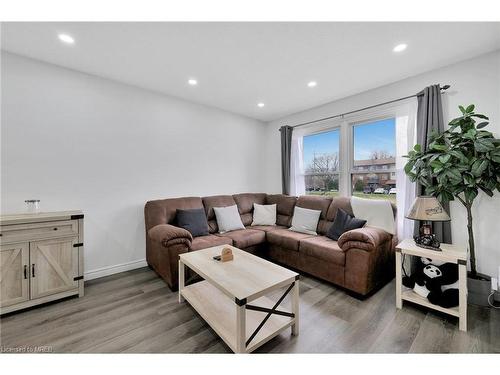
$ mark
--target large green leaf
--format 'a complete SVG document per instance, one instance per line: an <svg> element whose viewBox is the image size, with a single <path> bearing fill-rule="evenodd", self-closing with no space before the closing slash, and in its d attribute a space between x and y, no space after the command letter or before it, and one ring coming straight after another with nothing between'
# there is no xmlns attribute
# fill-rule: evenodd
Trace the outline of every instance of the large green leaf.
<svg viewBox="0 0 500 375"><path fill-rule="evenodd" d="M463 133L463 137L469 139L474 140L476 138L477 130L473 128L471 129L469 129L464 135Z"/></svg>
<svg viewBox="0 0 500 375"><path fill-rule="evenodd" d="M474 144L475 149L479 152L487 152L494 149L495 147L491 139L484 138L480 138L475 141Z"/></svg>
<svg viewBox="0 0 500 375"><path fill-rule="evenodd" d="M450 178L458 182L461 181L462 181L462 176L460 172L456 169L452 168L447 170L447 173Z"/></svg>
<svg viewBox="0 0 500 375"><path fill-rule="evenodd" d="M481 119L488 120L490 119L486 116L481 114L473 114L470 116L479 118Z"/></svg>
<svg viewBox="0 0 500 375"><path fill-rule="evenodd" d="M478 194L478 192L476 188L469 188L469 187L465 189L465 196L468 202L472 202Z"/></svg>
<svg viewBox="0 0 500 375"><path fill-rule="evenodd" d="M479 132L478 130L477 137L480 138L490 138L493 143L494 141L493 135L492 133L488 131L480 130Z"/></svg>
<svg viewBox="0 0 500 375"><path fill-rule="evenodd" d="M460 162L467 163L468 161L468 159L461 151L457 150L450 150L449 153L451 155L461 160L460 161Z"/></svg>
<svg viewBox="0 0 500 375"><path fill-rule="evenodd" d="M432 150L446 151L448 147L445 145L439 144L432 142L429 146L429 148L434 149Z"/></svg>
<svg viewBox="0 0 500 375"><path fill-rule="evenodd" d="M464 173L463 176L464 183L468 185L474 185L475 181L474 177L471 175L467 173Z"/></svg>
<svg viewBox="0 0 500 375"><path fill-rule="evenodd" d="M497 183L495 178L490 178L486 180L484 186L488 189L492 191L496 189Z"/></svg>
<svg viewBox="0 0 500 375"><path fill-rule="evenodd" d="M451 156L450 154L443 154L445 155L440 155L439 157L439 161L444 164L446 163L450 160Z"/></svg>
<svg viewBox="0 0 500 375"><path fill-rule="evenodd" d="M483 192L485 192L488 196L492 197L493 195L493 191L492 191L486 187L481 185L479 185L479 186Z"/></svg>
<svg viewBox="0 0 500 375"><path fill-rule="evenodd" d="M437 187L435 186L430 186L430 187L426 189L426 193L429 195L433 195L437 189Z"/></svg>
<svg viewBox="0 0 500 375"><path fill-rule="evenodd" d="M480 159L478 160L477 160L473 163L471 168L472 174L476 177L480 176L486 169L488 166L488 160L484 159Z"/></svg>
<svg viewBox="0 0 500 375"><path fill-rule="evenodd" d="M500 155L492 154L491 156L491 160L495 162L500 164Z"/></svg>
<svg viewBox="0 0 500 375"><path fill-rule="evenodd" d="M438 160L432 160L434 161L430 162L430 166L434 169L438 168L442 168L443 166L443 164Z"/></svg>
<svg viewBox="0 0 500 375"><path fill-rule="evenodd" d="M432 185L430 183L427 179L423 178L425 179L419 179L419 181L424 187L428 187Z"/></svg>
<svg viewBox="0 0 500 375"><path fill-rule="evenodd" d="M433 169L433 173L435 174L439 174L444 171L444 167L442 166L440 167L435 167L437 168Z"/></svg>
<svg viewBox="0 0 500 375"><path fill-rule="evenodd" d="M466 112L465 108L461 105L458 106L459 109L462 113L463 114L467 113Z"/></svg>
<svg viewBox="0 0 500 375"><path fill-rule="evenodd" d="M443 190L442 193L445 197L447 201L452 201L454 200L454 196L453 195L450 191L446 190Z"/></svg>
<svg viewBox="0 0 500 375"><path fill-rule="evenodd" d="M486 127L489 123L490 122L485 121L487 122L482 122L478 124L477 124L476 128L479 129Z"/></svg>
<svg viewBox="0 0 500 375"><path fill-rule="evenodd" d="M472 113L473 112L475 107L474 104L472 104L468 106L465 111L468 113Z"/></svg>

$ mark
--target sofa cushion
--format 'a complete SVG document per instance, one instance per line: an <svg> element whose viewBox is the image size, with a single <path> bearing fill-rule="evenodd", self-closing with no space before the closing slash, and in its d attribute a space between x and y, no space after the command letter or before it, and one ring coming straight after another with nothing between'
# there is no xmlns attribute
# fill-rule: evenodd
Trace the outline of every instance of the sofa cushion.
<svg viewBox="0 0 500 375"><path fill-rule="evenodd" d="M299 247L299 241L306 238L313 237L311 235L302 233L294 232L288 229L278 229L271 231L267 232L267 241L271 244L278 246L287 250L291 250L298 251Z"/></svg>
<svg viewBox="0 0 500 375"><path fill-rule="evenodd" d="M349 214L349 215L354 216L350 202L350 197L334 197L328 209L326 217L326 220L333 222L335 218L338 209L340 208L342 209Z"/></svg>
<svg viewBox="0 0 500 375"><path fill-rule="evenodd" d="M253 219L253 208L254 210L253 204L255 203L263 205L266 201L266 193L242 193L240 194L236 194L232 196L237 205L242 221L245 226L250 225Z"/></svg>
<svg viewBox="0 0 500 375"><path fill-rule="evenodd" d="M146 229L148 230L157 225L162 224L174 224L177 209L188 209L203 208L202 198L196 197L186 197L184 198L177 198L167 199L148 201L145 206L144 213L145 211L145 219Z"/></svg>
<svg viewBox="0 0 500 375"><path fill-rule="evenodd" d="M276 225L276 204L268 205L261 205L254 202L254 207L253 220L251 224L252 226L261 225Z"/></svg>
<svg viewBox="0 0 500 375"><path fill-rule="evenodd" d="M242 230L237 230L218 235L218 236L231 238L234 246L243 249L252 246L258 245L266 242L266 234L264 231L252 229L240 229Z"/></svg>
<svg viewBox="0 0 500 375"><path fill-rule="evenodd" d="M351 249L361 249L367 251L375 251L385 243L391 241L393 247L395 246L394 239L396 237L381 229L372 227L364 227L346 232L339 238L338 243L342 250L345 252Z"/></svg>
<svg viewBox="0 0 500 375"><path fill-rule="evenodd" d="M328 230L331 224L327 219L327 213L332 201L332 197L316 196L309 196L300 196L297 200L296 206L299 207L308 209L321 211L321 212L317 227L317 233L324 235Z"/></svg>
<svg viewBox="0 0 500 375"><path fill-rule="evenodd" d="M246 227L249 229L253 229L260 230L266 232L267 232L279 229L287 229L287 227L286 226L276 225L258 225L256 226L250 226Z"/></svg>
<svg viewBox="0 0 500 375"><path fill-rule="evenodd" d="M217 224L218 225L219 233L223 233L231 231L240 229L244 229L244 226L239 215L238 210L236 205L226 207L215 207L213 208L215 212Z"/></svg>
<svg viewBox="0 0 500 375"><path fill-rule="evenodd" d="M236 204L232 196L228 195L220 195L218 196L211 196L202 198L203 205L206 213L209 227L209 232L212 233L218 232L218 228L215 216L214 207L225 207L232 206Z"/></svg>
<svg viewBox="0 0 500 375"><path fill-rule="evenodd" d="M309 256L319 259L323 260L326 262L331 262L341 266L345 266L345 253L342 251L337 242L325 236L317 236L315 237L306 238L300 240L299 251Z"/></svg>
<svg viewBox="0 0 500 375"><path fill-rule="evenodd" d="M292 224L290 230L301 233L309 234L313 235L317 235L317 229L319 218L321 214L321 211L304 208L296 206L294 210L294 215L292 219Z"/></svg>
<svg viewBox="0 0 500 375"><path fill-rule="evenodd" d="M178 226L187 230L191 233L193 237L203 236L209 234L208 225L205 212L203 208L196 209L191 209L187 210L177 209L176 222Z"/></svg>
<svg viewBox="0 0 500 375"><path fill-rule="evenodd" d="M277 224L289 227L291 225L291 221L293 214L294 209L297 199L296 197L280 194L275 194L273 195L267 195L266 204L277 204Z"/></svg>
<svg viewBox="0 0 500 375"><path fill-rule="evenodd" d="M191 244L190 251L193 251L212 247L222 245L232 245L232 239L228 237L223 237L215 235L209 234L211 235L202 236L193 238Z"/></svg>
<svg viewBox="0 0 500 375"><path fill-rule="evenodd" d="M343 209L339 208L334 221L330 228L326 234L327 237L335 241L338 241L339 237L344 233L350 230L361 228L366 224L366 220L358 219L344 211Z"/></svg>

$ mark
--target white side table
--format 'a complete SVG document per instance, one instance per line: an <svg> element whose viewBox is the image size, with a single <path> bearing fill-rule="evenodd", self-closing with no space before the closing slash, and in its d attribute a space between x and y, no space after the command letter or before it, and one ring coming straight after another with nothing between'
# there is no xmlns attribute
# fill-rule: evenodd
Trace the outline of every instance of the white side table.
<svg viewBox="0 0 500 375"><path fill-rule="evenodd" d="M436 251L419 247L415 243L413 239L405 239L396 246L396 307L401 310L403 300L422 305L435 310L455 316L459 318L459 329L463 331L467 331L467 253L466 249L450 244L441 244L441 251ZM459 306L451 308L444 308L438 305L433 304L410 289L403 290L402 283L402 254L413 256L423 257L458 264L459 272Z"/></svg>

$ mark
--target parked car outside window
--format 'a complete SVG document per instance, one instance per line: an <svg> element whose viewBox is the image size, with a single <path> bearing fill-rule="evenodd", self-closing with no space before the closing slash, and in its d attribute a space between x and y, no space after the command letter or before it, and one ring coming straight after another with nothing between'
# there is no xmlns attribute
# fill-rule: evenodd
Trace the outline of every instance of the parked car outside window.
<svg viewBox="0 0 500 375"><path fill-rule="evenodd" d="M368 186L365 186L363 189L363 193L366 194L371 194L372 192L372 188Z"/></svg>

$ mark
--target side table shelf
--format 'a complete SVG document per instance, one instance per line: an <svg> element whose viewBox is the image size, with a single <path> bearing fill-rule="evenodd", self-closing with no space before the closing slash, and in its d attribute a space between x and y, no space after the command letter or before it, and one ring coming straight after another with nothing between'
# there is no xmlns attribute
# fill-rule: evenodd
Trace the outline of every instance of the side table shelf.
<svg viewBox="0 0 500 375"><path fill-rule="evenodd" d="M467 254L466 250L450 244L441 244L442 251L437 251L421 248L416 245L413 239L405 239L396 246L396 307L401 310L403 301L412 302L443 313L458 317L459 321L459 329L463 331L467 331L467 270L466 266L467 258ZM402 286L402 255L406 255L422 257L458 264L459 272L459 306L451 308L446 308L433 304L413 291Z"/></svg>

